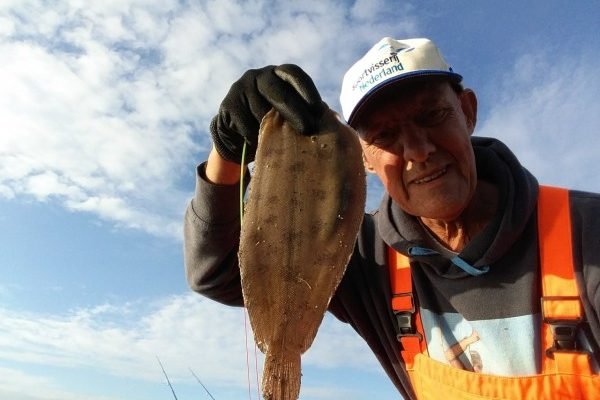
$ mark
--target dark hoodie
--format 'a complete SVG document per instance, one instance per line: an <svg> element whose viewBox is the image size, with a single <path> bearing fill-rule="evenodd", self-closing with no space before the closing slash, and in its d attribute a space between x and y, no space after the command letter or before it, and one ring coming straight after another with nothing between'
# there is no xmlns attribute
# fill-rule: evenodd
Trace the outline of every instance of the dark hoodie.
<svg viewBox="0 0 600 400"><path fill-rule="evenodd" d="M396 338L396 322L390 306L391 292L386 256L387 245L404 254L411 254L414 288L421 313L430 356L446 363L445 350L462 339L472 338L459 359L464 368L499 375L517 375L538 373L540 364L538 247L536 221L537 181L517 160L505 145L494 139L473 137L478 177L496 185L500 194L498 212L485 228L458 254L449 251L435 241L415 218L404 213L386 194L377 212L365 215L354 252L345 275L328 308L337 318L350 324L368 344L399 391L406 398L414 398L409 380L399 356L399 343ZM211 185L202 178L202 165L198 169L197 192L187 211L185 221L185 245L186 267L189 284L196 291L224 304L241 305L242 301L236 253L239 237L239 222L235 203L237 188ZM600 340L600 195L573 191L570 195L576 275L589 325L581 339L586 348L597 351Z"/></svg>

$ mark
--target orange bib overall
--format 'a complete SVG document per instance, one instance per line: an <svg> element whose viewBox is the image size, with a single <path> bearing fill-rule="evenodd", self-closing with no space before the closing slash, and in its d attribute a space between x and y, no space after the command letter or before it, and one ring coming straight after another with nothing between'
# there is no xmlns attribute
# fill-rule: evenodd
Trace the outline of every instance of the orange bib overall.
<svg viewBox="0 0 600 400"><path fill-rule="evenodd" d="M497 376L468 371L450 366L430 358L427 353L427 347L418 308L414 301L409 260L389 247L390 274L393 295L392 306L400 325L411 329L402 329L398 337L401 344L401 356L405 363L415 394L419 400L484 399L504 399L508 400L529 399L600 399L600 375L592 373L589 353L574 350L577 325L583 321L584 316L575 280L572 253L569 199L567 190L541 186L538 204L538 223L542 288L541 306L542 322L541 332L542 352L542 370L539 375L523 376Z"/></svg>

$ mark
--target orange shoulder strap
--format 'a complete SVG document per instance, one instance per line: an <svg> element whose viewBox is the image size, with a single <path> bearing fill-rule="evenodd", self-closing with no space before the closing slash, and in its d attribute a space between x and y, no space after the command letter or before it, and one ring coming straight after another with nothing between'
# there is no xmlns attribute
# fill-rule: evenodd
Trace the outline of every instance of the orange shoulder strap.
<svg viewBox="0 0 600 400"><path fill-rule="evenodd" d="M555 319L573 319L581 317L581 308L574 273L572 247L570 211L568 190L564 189L545 186L540 186L538 205L538 231L542 286L543 304L543 311L546 318Z"/></svg>
<svg viewBox="0 0 600 400"><path fill-rule="evenodd" d="M392 294L391 305L396 318L398 329L397 337L402 347L400 353L401 356L408 368L412 367L413 361L416 354L423 353L427 353L427 347L422 324L419 312L419 308L414 299L412 287L412 281L409 258L389 247L388 246L388 257Z"/></svg>
<svg viewBox="0 0 600 400"><path fill-rule="evenodd" d="M544 372L553 369L562 369L561 364L567 365L576 362L575 358L586 358L576 351L576 338L578 326L583 321L583 312L574 273L569 195L566 189L544 186L540 186L538 205L538 230L542 291L541 304L542 322L542 356Z"/></svg>

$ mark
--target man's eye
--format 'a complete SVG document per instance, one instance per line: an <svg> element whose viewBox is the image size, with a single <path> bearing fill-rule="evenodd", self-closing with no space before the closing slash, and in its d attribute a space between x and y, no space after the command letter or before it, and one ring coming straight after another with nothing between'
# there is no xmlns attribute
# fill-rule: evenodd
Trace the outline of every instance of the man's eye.
<svg viewBox="0 0 600 400"><path fill-rule="evenodd" d="M385 147L389 146L395 142L397 135L393 131L383 130L373 134L369 136L367 140L368 144L373 145L380 147Z"/></svg>
<svg viewBox="0 0 600 400"><path fill-rule="evenodd" d="M439 124L443 122L447 118L451 111L450 109L446 108L441 108L439 109L435 109L421 115L416 119L418 123L423 126L434 126Z"/></svg>

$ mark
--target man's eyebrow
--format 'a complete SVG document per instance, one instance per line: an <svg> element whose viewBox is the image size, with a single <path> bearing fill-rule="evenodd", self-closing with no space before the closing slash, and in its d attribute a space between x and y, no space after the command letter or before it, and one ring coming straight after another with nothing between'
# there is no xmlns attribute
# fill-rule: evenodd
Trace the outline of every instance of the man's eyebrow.
<svg viewBox="0 0 600 400"><path fill-rule="evenodd" d="M431 94L421 99L420 106L428 106L445 105L449 105L450 102L445 98L443 98L439 95Z"/></svg>

